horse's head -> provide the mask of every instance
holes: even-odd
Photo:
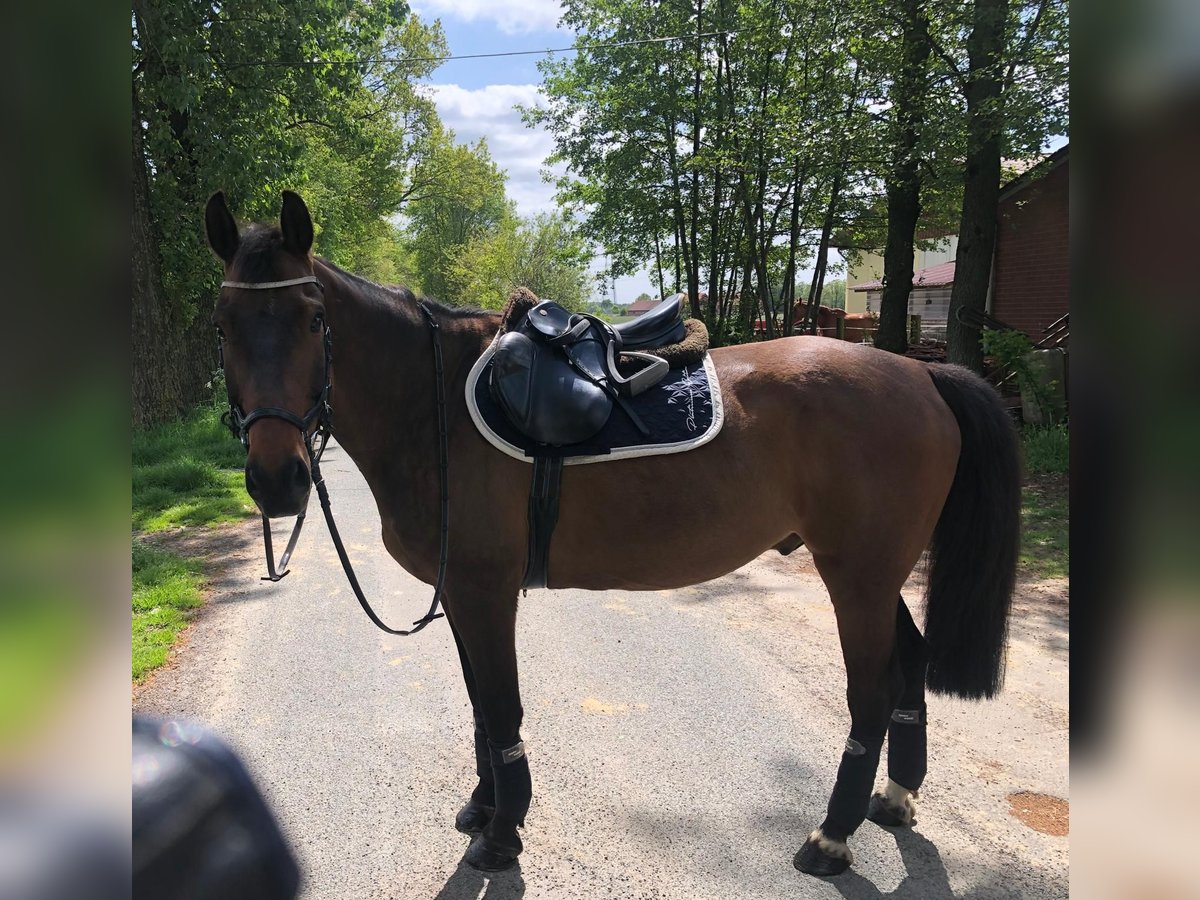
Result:
[[[208,242],[224,265],[225,278],[211,320],[219,332],[233,427],[248,447],[245,475],[247,490],[265,516],[274,517],[299,514],[305,507],[311,485],[309,446],[325,407],[328,379],[327,330],[322,286],[315,281],[310,253],[314,229],[307,206],[296,193],[284,192],[280,226],[254,225],[240,232],[221,192],[213,195],[207,203],[205,220]]]

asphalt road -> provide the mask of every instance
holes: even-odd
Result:
[[[808,898],[1067,897],[1070,838],[1039,833],[1011,816],[1008,794],[1025,790],[1068,798],[1068,625],[1062,584],[1026,588],[1014,622],[1006,694],[986,705],[931,698],[930,765],[914,829],[894,834],[867,822],[851,840],[856,862],[850,873],[822,882],[794,870],[791,857],[823,814],[849,724],[844,698],[844,675],[830,603],[803,550],[785,559],[772,551],[730,576],[693,588],[655,593],[534,591],[521,603],[519,635],[526,738],[535,789],[519,868],[487,878],[460,863],[468,839],[452,829],[453,816],[474,784],[470,711],[448,627],[442,621],[408,639],[383,635],[363,616],[346,584],[315,502],[289,577],[275,585],[263,582],[258,530],[252,522],[222,536],[213,594],[172,663],[134,698],[139,711],[197,719],[224,735],[241,754],[274,808],[304,870],[304,898]],[[349,457],[332,446],[323,464],[340,526],[364,587],[388,622],[405,624],[423,614],[431,592],[390,560],[382,546],[373,499]]]

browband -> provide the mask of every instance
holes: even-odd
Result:
[[[321,282],[312,275],[292,279],[270,282],[245,282],[223,281],[220,287],[248,290],[262,290],[280,288],[308,283],[312,283],[322,287]]]

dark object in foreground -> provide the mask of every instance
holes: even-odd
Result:
[[[219,738],[197,726],[174,721],[133,718],[132,797],[133,896],[140,900],[197,898],[288,900],[297,894],[299,870],[269,809],[239,759]]]

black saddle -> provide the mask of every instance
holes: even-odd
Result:
[[[633,350],[650,350],[679,342],[684,338],[686,329],[681,315],[684,295],[680,294],[664,301],[649,312],[631,321],[613,326],[613,330],[620,336],[626,352]]]
[[[570,312],[552,301],[540,302],[498,340],[492,363],[490,387],[494,398],[517,429],[539,443],[561,447],[587,440],[603,429],[615,403],[621,406],[645,435],[648,431],[624,399],[636,396],[660,381],[670,368],[665,360],[646,352],[633,352],[631,348],[647,349],[676,342],[683,337],[684,325],[680,317],[681,297],[664,303],[643,318],[616,328],[591,315]],[[622,355],[645,365],[626,378],[618,370],[618,358]]]

